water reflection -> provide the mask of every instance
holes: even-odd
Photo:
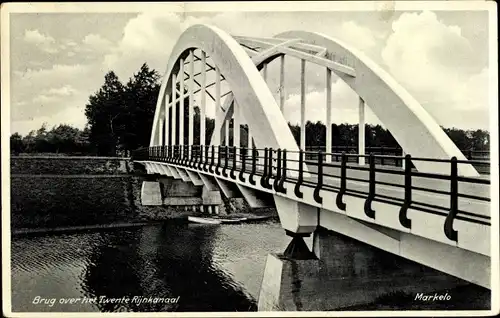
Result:
[[[233,244],[239,241],[228,238],[238,236],[237,232],[244,227],[232,226],[225,227],[181,224],[171,224],[162,226],[149,226],[138,229],[109,231],[97,233],[37,237],[12,240],[12,267],[13,311],[101,311],[105,312],[128,311],[247,311],[256,309],[256,300],[266,254],[286,244],[286,237],[270,233],[276,232],[278,225],[245,225],[248,233],[256,237],[280,238],[283,242],[268,242],[265,249],[258,243],[251,244],[252,237],[245,237],[254,253],[250,255],[240,254]],[[48,298],[77,297],[98,298],[105,295],[108,299],[139,296],[165,298],[179,297],[178,303],[90,303],[73,305],[56,303],[52,306],[31,303],[36,296]],[[238,276],[256,281],[249,284],[252,288],[252,294],[247,290]],[[244,268],[239,274],[238,266]],[[235,251],[228,257],[229,250]]]
[[[38,312],[43,311],[75,312],[86,311],[250,311],[255,310],[265,266],[267,254],[283,251],[290,241],[278,223],[269,223],[214,226],[187,224],[174,224],[88,233],[40,236],[27,238],[14,238],[12,242],[12,311]],[[448,276],[342,236],[331,236],[331,256],[321,260],[318,272],[318,284],[311,285],[311,292],[325,297],[316,297],[317,309],[329,310],[347,306],[368,303],[380,295],[387,294],[401,286],[408,286],[414,291],[427,284],[436,290],[447,288]],[[118,298],[139,296],[163,298],[179,297],[178,303],[89,303],[65,304],[56,302],[53,306],[33,303],[35,296],[51,299],[105,296],[109,298]],[[464,289],[464,295],[478,289]]]

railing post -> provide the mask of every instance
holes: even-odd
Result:
[[[286,180],[287,162],[287,152],[285,148],[282,153],[283,160],[281,177],[278,185],[280,194],[281,193],[286,194],[287,191],[285,187],[284,188],[284,183]]]
[[[199,170],[201,171],[202,170],[203,162],[203,150],[201,145],[197,145],[198,152],[197,153],[197,161],[195,167]]]
[[[237,159],[237,150],[236,146],[234,146],[232,147],[233,153],[233,162],[232,167],[230,171],[230,175],[231,179],[236,180],[235,169],[236,169]]]
[[[365,200],[364,209],[365,214],[369,217],[373,219],[375,219],[375,212],[372,208],[372,202],[375,196],[375,162],[373,153],[370,153],[369,158],[369,191],[367,199]]]
[[[381,161],[381,165],[384,165],[384,156],[383,158],[384,154],[384,147],[381,147],[380,149]]]
[[[260,183],[263,188],[267,188],[265,184],[268,168],[267,170],[268,160],[268,149],[267,146],[264,150],[264,162],[263,173],[261,177]]]
[[[255,147],[252,147],[252,161],[251,172],[249,176],[249,178],[250,184],[255,185],[256,185],[256,181],[254,180],[254,176],[256,173],[256,171],[257,151]]]
[[[179,151],[178,162],[177,160],[178,165],[182,165],[184,152],[184,147],[183,145],[179,145],[178,149]]]
[[[300,150],[299,153],[299,160],[298,164],[299,166],[298,179],[296,184],[294,190],[295,195],[299,198],[303,198],[303,194],[300,189],[301,186],[303,182],[303,168],[304,154],[303,150]]]
[[[193,145],[187,145],[187,154],[186,163],[188,167],[192,167],[193,165],[194,156]]]
[[[279,182],[281,178],[281,150],[279,147],[277,150],[277,171],[276,176],[273,182],[273,186],[275,191],[278,192],[280,192],[279,186]]]
[[[444,226],[444,230],[445,234],[450,240],[454,241],[458,241],[458,235],[457,231],[453,229],[453,223],[456,216],[458,212],[458,173],[457,158],[452,156],[451,161],[450,186],[450,211],[446,218]]]
[[[324,203],[323,202],[323,198],[320,195],[320,190],[322,189],[323,183],[323,155],[321,150],[316,154],[318,154],[317,165],[318,163],[317,180],[317,184],[314,190],[313,196],[315,201],[320,204]]]
[[[268,172],[265,179],[265,187],[272,190],[272,188],[273,188],[269,181],[270,179],[273,175],[273,149],[271,148],[269,148],[268,157],[269,162],[268,167]]]
[[[210,173],[214,173],[214,162],[215,148],[213,144],[211,147],[211,159],[209,167],[209,171]]]
[[[244,175],[246,167],[246,155],[247,155],[245,147],[241,147],[240,150],[240,154],[241,166],[239,174],[239,179],[241,182],[245,182],[246,181],[244,177]]]
[[[191,147],[191,158],[192,156],[191,166],[192,168],[197,169],[199,157],[199,153],[197,149],[197,145],[192,144]]]
[[[406,228],[411,229],[411,220],[407,216],[407,212],[411,205],[412,201],[412,180],[411,159],[411,155],[407,154],[405,157],[405,181],[404,190],[405,188],[404,202],[400,210],[399,215],[399,220],[401,225]]]
[[[222,174],[224,177],[228,177],[227,168],[228,168],[229,156],[229,147],[226,145],[224,149],[225,151],[224,157],[225,159],[223,168],[222,173]],[[227,122],[226,124],[228,124]]]
[[[221,175],[221,173],[219,169],[221,168],[221,149],[222,149],[220,145],[218,146],[217,163],[217,164],[215,168],[215,172],[217,175]]]
[[[346,179],[347,161],[347,157],[345,152],[342,152],[341,159],[341,174],[340,189],[337,195],[336,200],[336,204],[337,206],[340,210],[345,211],[346,209],[346,205],[343,201],[343,195],[345,194],[346,190]]]
[[[208,168],[209,158],[208,154],[209,150],[209,145],[203,145],[205,153],[205,158],[203,164],[203,171],[208,172]]]

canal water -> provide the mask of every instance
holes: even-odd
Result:
[[[127,311],[255,311],[265,266],[266,256],[270,253],[283,252],[290,240],[277,222],[270,221],[265,223],[251,224],[231,224],[219,226],[173,222],[162,225],[154,225],[135,228],[109,230],[96,232],[25,237],[14,237],[12,241],[12,311],[17,312],[71,312],[94,311],[110,312]],[[425,276],[432,282],[439,282],[445,274],[429,271],[384,252],[348,241],[339,240],[337,247],[340,257],[331,264],[337,274],[338,295],[348,295],[352,298],[387,282],[399,284],[412,284]],[[453,304],[465,305],[466,309],[489,308],[489,291],[473,286],[466,286],[458,291],[449,291],[453,296],[453,303],[449,302],[434,309],[454,309]],[[82,303],[82,299],[98,299],[102,296],[116,299],[136,296],[178,300],[170,303]],[[400,302],[397,295],[392,295],[389,304],[374,304],[370,307],[352,307],[347,310],[360,310],[391,309]],[[76,303],[63,303],[72,298],[81,300]]]
[[[86,233],[53,235],[27,238],[14,238],[12,242],[12,311],[108,311],[255,311],[267,253],[284,251],[289,240],[276,222],[254,224],[239,224],[219,226],[174,223],[165,225],[147,226],[139,228]],[[179,298],[177,303],[167,304],[80,304],[60,304],[60,298],[91,298],[101,296],[113,298],[141,296],[163,298]],[[36,296],[44,299],[44,303],[37,303]],[[50,299],[57,299],[52,306]]]

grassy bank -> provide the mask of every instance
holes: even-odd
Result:
[[[77,175],[84,174],[88,175],[103,174],[128,174],[134,172],[134,165],[129,159],[125,158],[88,157],[68,157],[62,156],[58,157],[38,156],[11,156],[11,175],[22,174],[47,174],[70,175]]]
[[[131,192],[138,181],[135,177],[125,175],[118,178],[81,178],[77,176],[69,178],[35,176],[11,177],[11,228],[31,228],[101,224],[127,220],[138,217],[135,207],[135,199]]]

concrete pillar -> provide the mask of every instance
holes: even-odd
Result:
[[[225,119],[225,134],[224,141],[225,139],[224,145],[229,146],[229,138],[230,124],[231,120],[229,117],[226,121]]]
[[[194,135],[194,94],[193,94],[195,89],[194,84],[194,54],[193,50],[190,50],[189,55],[189,111],[189,121],[188,126],[189,124],[188,135],[188,145],[193,145]]]
[[[285,257],[281,254],[269,254],[267,258],[258,301],[258,311],[294,311],[311,310],[309,308],[317,308],[321,306],[316,295],[318,292],[310,282],[318,278],[319,260],[291,260]]]
[[[156,181],[143,181],[141,188],[141,204],[147,206],[161,206],[163,202],[162,201],[162,197],[161,193],[160,182]]]
[[[285,87],[284,89],[285,83],[285,55],[280,56],[280,84],[279,88],[280,104],[280,109],[282,113],[284,113],[285,93]]]
[[[332,71],[328,68],[326,70],[326,147],[325,151],[328,153],[332,153],[332,127],[331,112],[332,108],[331,81],[331,75]],[[327,162],[332,162],[332,156],[327,156],[326,159]]]
[[[358,147],[359,149],[358,154],[361,155],[365,155],[365,105],[364,101],[360,96],[359,99],[359,116],[358,137]],[[365,158],[363,157],[359,157],[359,161],[358,161],[360,165],[364,165],[365,163]]]
[[[184,60],[180,58],[180,62],[179,79],[180,87],[179,106],[180,104],[179,111],[179,145],[184,145],[184,81],[185,77],[184,72]]]
[[[240,148],[240,122],[241,124],[240,110],[235,100],[233,103],[233,145],[237,147],[238,148]]]
[[[300,149],[305,150],[306,142],[306,129],[305,110],[306,96],[305,69],[306,61],[302,59],[301,62],[300,80],[301,84],[301,103],[300,120],[301,124],[300,139]]]
[[[164,132],[165,130],[165,136],[164,145],[170,146],[170,135],[169,118],[170,106],[169,99],[169,95],[165,95],[164,99],[165,113],[164,122],[165,120],[165,127]],[[171,95],[174,96],[174,94]]]
[[[163,139],[164,133],[164,122],[163,118],[160,118],[158,122],[158,128],[159,126],[158,133],[158,145],[162,146],[163,144],[164,146],[164,137]]]
[[[176,109],[176,101],[177,97],[176,90],[176,74],[172,74],[172,78],[171,80],[172,86],[171,91],[172,89],[172,125],[171,129],[172,139],[171,137],[172,144],[170,145],[177,145],[177,135],[176,131],[177,129],[176,124],[177,126],[176,116],[177,118]]]
[[[200,102],[201,106],[200,115],[201,115],[200,120],[200,144],[205,146],[206,132],[206,54],[203,50],[201,53],[201,81]]]
[[[215,113],[216,115],[221,106],[221,102],[220,83],[220,74],[221,76],[220,70],[216,65],[215,68],[216,73],[215,78]],[[215,123],[214,132],[215,136],[214,145],[216,146],[221,145],[221,140],[220,133],[216,133],[216,131],[220,132],[224,123],[222,122],[223,123],[218,122],[218,116],[215,116]]]
[[[387,252],[375,248],[345,236],[327,230],[319,227],[314,234],[314,253],[317,259],[294,259],[277,253],[268,255],[258,301],[258,311],[329,311],[354,306],[372,304],[382,297],[397,293],[405,294],[414,297],[418,293],[431,294],[463,285],[469,285],[465,281],[407,260]],[[398,298],[394,298],[394,306],[398,305]],[[410,302],[411,306],[418,306],[418,302]],[[426,306],[425,302],[421,302],[422,306]]]

